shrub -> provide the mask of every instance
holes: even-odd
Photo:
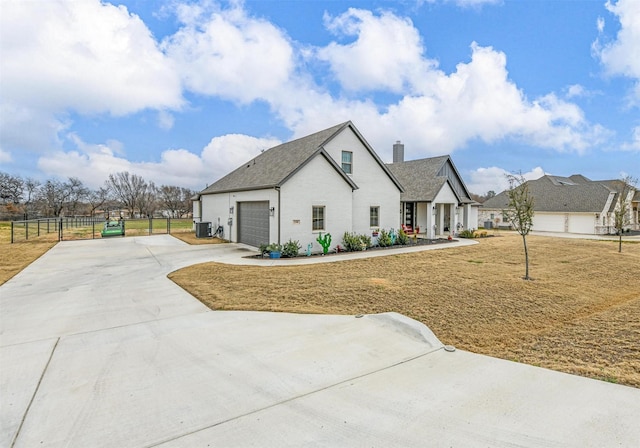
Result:
[[[383,229],[379,231],[378,240],[378,245],[381,247],[387,247],[392,245],[392,240],[390,232]]]
[[[270,253],[273,252],[282,252],[282,245],[281,245],[277,243],[272,243],[267,246],[266,251]]]
[[[269,245],[265,243],[261,244],[260,243],[259,250],[260,252],[262,257],[264,257],[264,255],[269,253]]]
[[[347,251],[361,251],[371,247],[371,238],[367,235],[358,235],[354,233],[345,232],[343,236],[343,243]]]
[[[361,244],[359,236],[353,233],[345,232],[343,236],[343,243],[346,250],[350,252],[353,251],[357,251],[361,250]]]
[[[284,244],[282,248],[282,256],[292,258],[298,256],[299,252],[302,247],[299,242],[300,241],[292,241],[290,238],[289,241]]]
[[[403,229],[400,229],[397,236],[396,243],[399,245],[407,245],[409,241],[409,237],[408,236],[404,231]]]
[[[475,238],[475,231],[472,229],[466,229],[468,230],[463,230],[458,233],[460,234],[458,234],[460,238]]]

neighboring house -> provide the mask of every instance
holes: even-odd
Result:
[[[398,208],[402,186],[351,122],[346,122],[302,138],[282,144],[265,151],[208,187],[199,194],[194,202],[194,221],[212,222],[213,226],[223,226],[225,238],[257,247],[261,244],[275,242],[284,243],[290,239],[299,241],[305,250],[311,242],[315,251],[321,248],[316,241],[319,233],[332,233],[332,248],[341,243],[344,232],[369,233],[376,228],[398,228],[399,221]]]
[[[428,238],[432,239],[439,235],[451,235],[462,229],[475,228],[478,218],[478,203],[473,200],[449,155],[410,161],[403,161],[404,146],[398,141],[394,146],[393,164],[387,166],[404,187],[404,191],[401,195],[401,222],[414,228],[419,227],[421,233],[425,233]]]
[[[614,224],[614,211],[618,202],[619,180],[593,181],[581,175],[565,177],[546,175],[537,180],[527,181],[530,192],[534,199],[533,231],[561,232],[583,234],[606,234],[615,233]],[[478,225],[483,226],[489,221],[495,226],[508,226],[503,217],[502,211],[508,207],[508,192],[504,191],[483,203],[479,212]],[[626,199],[628,205],[630,223],[627,227],[635,230],[639,229],[638,218],[638,208],[640,201],[640,194],[633,188]]]
[[[321,248],[316,241],[319,233],[332,233],[332,248],[341,243],[344,232],[370,234],[377,229],[398,229],[403,225],[420,228],[420,233],[432,239],[439,235],[450,235],[462,227],[469,228],[477,222],[477,206],[474,202],[449,156],[403,162],[404,146],[398,142],[394,147],[394,164],[385,165],[350,121],[267,150],[211,185],[194,197],[194,222],[211,222],[214,229],[222,225],[225,238],[254,246],[273,242],[284,243],[290,239],[299,241],[304,249],[311,243],[315,252]]]

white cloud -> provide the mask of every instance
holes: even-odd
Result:
[[[409,86],[415,85],[422,76],[436,63],[423,58],[424,50],[420,35],[409,19],[399,17],[389,12],[383,12],[377,17],[370,11],[352,8],[337,17],[325,16],[325,27],[336,35],[357,36],[354,42],[344,45],[333,42],[327,46],[318,50],[317,55],[319,59],[329,62],[332,70],[344,88],[355,91],[366,90],[382,90],[396,92],[402,92]]]
[[[345,119],[352,119],[381,155],[389,159],[392,143],[399,138],[405,143],[408,157],[414,158],[453,152],[477,139],[490,143],[506,139],[522,140],[532,145],[563,151],[580,153],[607,137],[608,132],[600,126],[589,123],[578,106],[560,99],[552,93],[530,101],[508,76],[505,54],[473,43],[471,47],[471,61],[457,65],[455,72],[447,74],[425,62],[422,67],[430,67],[422,73],[422,82],[413,84],[405,96],[395,103],[382,107],[369,100],[354,100],[338,99],[308,87],[297,90],[295,95],[288,95],[287,102],[276,103],[275,108],[297,137]],[[384,60],[374,61],[372,65],[382,65]]]
[[[9,163],[12,161],[12,157],[11,153],[0,148],[0,163]]]
[[[640,152],[640,126],[637,126],[632,129],[632,133],[631,140],[627,142],[622,145],[621,149],[625,151]]]
[[[162,129],[166,130],[170,130],[173,127],[175,120],[173,115],[166,111],[162,110],[158,112],[158,126]]]
[[[321,48],[299,48],[284,31],[268,21],[250,16],[239,1],[224,9],[215,2],[171,4],[182,28],[158,44],[142,21],[123,7],[91,0],[75,2],[56,0],[48,2],[13,2],[3,6],[1,33],[3,82],[2,115],[2,148],[62,148],[57,136],[70,125],[63,112],[126,114],[149,108],[156,109],[159,128],[171,129],[183,103],[181,87],[197,94],[246,103],[263,100],[296,138],[351,118],[384,159],[390,160],[392,142],[402,139],[411,158],[450,153],[478,139],[489,143],[507,139],[523,140],[529,144],[561,151],[582,152],[604,139],[608,131],[587,121],[580,107],[551,93],[531,100],[509,77],[505,53],[472,43],[469,61],[459,63],[453,72],[447,74],[428,58],[420,34],[409,19],[387,12],[372,12],[353,8],[336,17],[325,18],[328,29],[353,40],[348,44],[333,42]],[[95,177],[100,181],[112,172],[125,170],[148,176],[150,180],[201,188],[255,155],[258,147],[269,148],[275,141],[228,135],[214,138],[199,156],[182,149],[159,149],[159,162],[131,163],[115,142],[91,146],[76,140],[74,151],[60,151],[40,158],[42,170],[65,177],[83,172],[88,182]],[[307,68],[327,62],[339,83],[336,89]],[[350,94],[373,91],[392,92],[398,100],[378,103],[364,95],[352,100]],[[186,179],[176,172],[193,171]]]
[[[584,96],[586,92],[585,88],[581,85],[577,84],[569,85],[566,89],[566,96],[569,100],[571,98]]]
[[[232,170],[256,156],[263,150],[268,149],[281,143],[279,140],[270,138],[257,138],[245,135],[237,134],[229,134],[224,136],[212,138],[211,140],[203,150],[201,155],[203,162],[207,168],[208,177],[206,180],[208,184],[212,183]]]
[[[40,157],[37,167],[46,174],[60,178],[77,177],[92,189],[102,185],[110,174],[125,171],[139,175],[148,181],[152,181],[157,185],[175,185],[200,190],[237,167],[263,150],[279,144],[279,140],[268,138],[257,138],[245,135],[233,134],[213,138],[199,155],[183,149],[170,149],[162,151],[158,162],[133,162],[127,159],[120,142],[110,141],[105,144],[90,144],[85,142],[75,134],[70,134],[68,138],[76,148],[70,151],[56,151]]]
[[[285,33],[267,21],[249,17],[239,4],[232,4],[230,9],[221,9],[212,4],[205,8],[201,5],[182,5],[177,8],[178,17],[184,25],[181,29],[163,41],[162,46],[168,56],[174,61],[186,88],[194,92],[248,103],[258,99],[268,99],[273,91],[281,88],[287,81],[294,68],[293,50]]]
[[[179,80],[169,59],[160,51],[149,30],[138,16],[130,14],[124,6],[116,6],[96,0],[74,1],[50,0],[45,2],[23,1],[4,1],[0,18],[0,47],[3,90],[2,106],[21,111],[25,119],[21,121],[15,116],[11,127],[3,120],[0,131],[3,135],[13,129],[23,133],[33,133],[31,116],[38,116],[42,135],[48,126],[49,132],[40,139],[52,141],[66,111],[73,111],[83,114],[105,113],[123,115],[149,108],[178,108],[183,104]],[[26,141],[22,149],[34,149]]]
[[[3,148],[15,151],[27,150],[37,152],[45,152],[52,147],[58,147],[60,143],[58,135],[70,126],[70,122],[63,117],[55,115],[46,110],[19,105],[6,101],[0,100],[0,136]]]
[[[470,181],[466,183],[470,192],[482,195],[489,191],[493,191],[497,194],[503,191],[509,187],[509,183],[506,176],[509,174],[514,174],[502,168],[495,167],[479,168],[469,173]],[[528,172],[522,174],[526,180],[534,180],[540,178],[546,174],[541,167],[536,167]]]
[[[162,54],[148,29],[138,16],[130,14],[125,7],[92,0],[78,1],[50,0],[46,2],[11,1],[2,5],[0,44],[3,56],[2,70],[4,96],[16,103],[55,111],[70,109],[83,113],[109,112],[115,115],[122,115],[148,108],[168,107],[175,108],[182,104],[179,81],[168,59]]]
[[[640,105],[640,2],[636,0],[620,0],[616,2],[607,1],[606,6],[609,11],[618,17],[620,24],[620,28],[615,39],[611,42],[603,44],[597,39],[592,46],[609,75],[621,75],[634,80],[635,84],[631,99],[632,104]]]

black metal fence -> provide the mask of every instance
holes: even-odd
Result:
[[[33,239],[52,239],[58,241],[101,238],[101,232],[105,222],[104,218],[80,217],[60,217],[56,218],[46,218],[30,220],[11,221],[11,243]],[[167,234],[181,232],[193,232],[193,221],[189,218],[145,218],[141,219],[125,219],[125,236],[134,236],[158,234]]]

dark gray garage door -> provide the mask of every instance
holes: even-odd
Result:
[[[257,247],[261,244],[269,244],[269,201],[257,201],[255,202],[242,202],[238,203],[238,242]]]

